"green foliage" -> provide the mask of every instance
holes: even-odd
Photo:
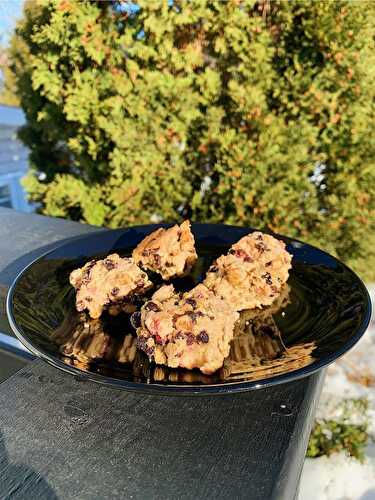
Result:
[[[341,405],[341,415],[337,419],[317,420],[311,434],[307,452],[307,457],[314,458],[325,455],[330,456],[331,454],[343,451],[361,461],[364,459],[364,449],[369,439],[368,430],[368,422],[362,418],[360,422],[353,423],[353,413],[360,413],[363,417],[366,413],[368,409],[368,403],[367,399],[349,399],[343,401]]]
[[[194,220],[240,224],[268,228],[322,246],[364,273],[365,278],[375,279],[374,210],[375,178],[374,101],[375,53],[374,47],[375,9],[373,2],[280,1],[229,0],[225,2],[208,0],[139,0],[136,13],[127,2],[101,2],[70,0],[46,0],[27,4],[24,19],[19,23],[12,50],[12,61],[20,99],[29,122],[20,136],[31,149],[31,172],[25,184],[32,200],[40,203],[40,212],[110,227],[149,222],[153,214],[168,222],[188,216]],[[207,176],[212,182],[205,191],[201,186]],[[319,164],[322,176],[314,175]],[[22,50],[15,41],[22,41]]]
[[[1,72],[0,81],[0,104],[4,105],[13,106],[19,106],[19,100],[16,94],[17,91],[14,84],[14,76],[13,72],[9,69],[9,63],[7,55],[7,50],[0,46],[0,74]]]
[[[340,423],[333,420],[330,420],[316,424],[310,439],[307,456],[311,458],[315,458],[324,455],[328,456],[336,452],[345,451],[350,455],[362,461],[364,457],[364,448],[368,440],[367,427],[363,425],[356,425]]]

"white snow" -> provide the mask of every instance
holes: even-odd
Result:
[[[300,486],[299,500],[375,500],[375,444],[370,442],[366,449],[364,464],[342,453],[305,460]],[[358,398],[367,397],[370,405],[368,413],[370,437],[375,440],[375,320],[373,316],[369,329],[359,343],[346,355],[328,368],[321,400],[317,413],[317,418],[335,419],[340,416],[340,408],[338,402],[346,398]],[[353,412],[349,420],[353,423],[361,423],[366,416]],[[375,286],[369,288],[373,306],[375,306]]]
[[[354,499],[367,500],[375,500],[375,465],[373,462],[362,464],[356,460],[348,457],[341,453],[328,457],[324,456],[319,458],[311,459],[306,459],[303,472],[300,488],[299,500],[350,500]]]

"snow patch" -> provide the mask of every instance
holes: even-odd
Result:
[[[356,460],[341,453],[332,455],[329,458],[325,456],[313,459],[306,459],[303,471],[300,487],[299,500],[375,500],[375,463],[373,462],[362,464]]]

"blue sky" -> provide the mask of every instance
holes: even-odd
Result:
[[[6,45],[13,30],[15,25],[16,20],[19,18],[22,12],[23,0],[0,0],[0,45]]]

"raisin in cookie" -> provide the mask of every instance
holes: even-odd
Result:
[[[187,274],[197,259],[197,255],[194,244],[194,237],[191,231],[189,221],[185,221],[180,226],[176,225],[168,229],[160,228],[149,235],[133,250],[133,257],[136,263],[144,268],[159,273],[165,281],[166,280]]]
[[[137,344],[146,354],[158,364],[165,364],[173,368],[181,367],[189,369],[198,368],[205,374],[211,374],[222,366],[225,358],[229,353],[235,323],[240,315],[202,284],[189,291],[181,296],[175,292],[172,285],[161,287],[141,309],[141,314],[138,318],[140,325],[137,329]]]
[[[74,271],[70,274],[70,282],[76,290],[76,307],[79,312],[87,309],[91,318],[99,318],[104,310],[117,305],[123,306],[127,301],[131,303],[135,295],[141,295],[151,288],[153,284],[149,280],[146,273],[141,270],[135,263],[132,258],[120,258],[118,254],[113,254],[102,260],[91,261],[81,268]]]
[[[291,255],[286,251],[284,242],[262,232],[255,232],[242,238],[232,246],[227,255],[219,257],[210,268],[203,283],[218,296],[225,300],[233,309],[239,311],[271,304],[280,292],[283,285],[287,280],[291,266]]]

